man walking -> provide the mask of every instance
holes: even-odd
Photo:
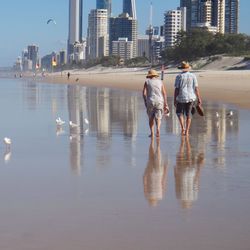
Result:
[[[201,98],[198,86],[197,78],[194,74],[189,72],[190,68],[190,64],[184,61],[180,65],[179,69],[182,69],[182,73],[177,76],[175,82],[174,104],[176,108],[176,113],[178,117],[180,124],[183,136],[188,136],[191,124],[192,114],[192,109],[194,106],[195,101],[197,100],[199,106],[200,104],[201,106]]]

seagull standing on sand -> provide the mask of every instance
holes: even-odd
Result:
[[[65,125],[65,121],[61,120],[61,119],[59,116],[56,120],[57,127],[58,126],[62,126],[64,123]]]
[[[84,119],[85,124],[89,125],[89,122],[87,118]]]
[[[70,128],[74,128],[79,127],[79,125],[74,123],[71,121],[69,121],[69,124]]]
[[[3,140],[7,148],[8,147],[9,148],[12,142],[10,138],[6,137],[3,139]]]
[[[218,112],[216,112],[215,115],[218,119],[220,116]]]
[[[233,117],[233,111],[231,109],[228,114],[227,112],[227,117],[229,118]]]

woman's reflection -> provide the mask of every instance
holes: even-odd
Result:
[[[148,201],[151,206],[156,206],[160,200],[162,200],[165,192],[166,186],[167,168],[167,164],[162,158],[160,147],[160,141],[156,139],[156,150],[155,147],[155,143],[152,139],[149,148],[149,155],[147,165],[143,176],[144,190],[145,197]]]
[[[176,165],[174,171],[175,179],[176,195],[177,199],[181,200],[182,208],[191,208],[193,202],[197,200],[198,196],[199,181],[200,175],[200,170],[204,163],[204,152],[196,152],[192,149],[190,144],[189,137],[182,137],[179,151],[176,156]]]

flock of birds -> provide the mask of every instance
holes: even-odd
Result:
[[[6,163],[10,160],[11,152],[11,148],[12,140],[8,137],[4,137],[3,142],[5,144],[6,148],[4,156],[4,159]],[[61,128],[66,122],[64,121],[59,117],[56,120],[56,124],[57,128]],[[71,129],[76,128],[81,126],[71,121],[69,121],[69,126]],[[87,118],[85,118],[84,121],[85,124],[88,125],[89,125],[89,122]]]
[[[10,148],[12,143],[12,140],[10,138],[6,137],[3,140],[3,141],[6,147],[5,155],[6,157],[5,161],[8,162],[11,154]],[[64,126],[66,122],[59,117],[56,120],[56,124],[57,128],[62,128],[63,124]],[[71,121],[69,121],[69,126],[71,129],[76,128],[81,126]],[[231,110],[226,114],[226,118],[231,119],[233,118],[234,114],[235,113]],[[221,118],[221,114],[220,116],[219,112],[215,112],[215,116],[217,119]],[[85,124],[88,125],[89,125],[89,122],[87,118],[85,118],[84,121]]]
[[[234,115],[233,111],[231,109],[226,115],[227,118],[232,118]],[[216,118],[220,118],[221,116],[217,111],[215,114]]]

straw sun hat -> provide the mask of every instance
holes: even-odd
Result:
[[[148,71],[147,78],[154,77],[158,77],[159,75],[156,70],[152,69]]]
[[[184,61],[182,61],[180,67],[179,65],[178,69],[185,69],[183,70],[187,69],[186,70],[190,68],[190,64],[188,62]]]

